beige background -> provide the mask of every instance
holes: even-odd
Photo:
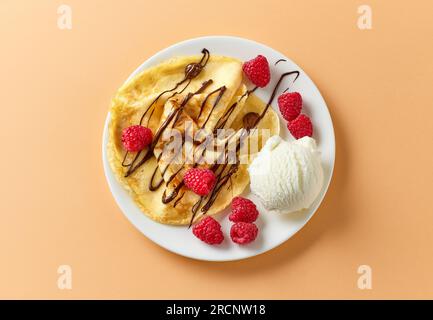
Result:
[[[57,28],[57,7],[63,2],[1,0],[0,7],[1,158],[0,201],[0,298],[367,298],[433,298],[432,213],[433,62],[431,1],[354,1],[350,0],[246,1],[221,0],[217,2],[195,1],[93,1],[65,0],[73,9],[73,28],[69,31]],[[101,156],[101,135],[111,96],[131,72],[152,54],[178,41],[199,36],[216,34],[235,35],[262,42],[284,53],[298,63],[314,80],[327,102],[334,121],[337,143],[337,157],[334,177],[327,196],[317,213],[304,229],[283,245],[263,255],[244,261],[225,263],[208,263],[187,259],[165,251],[140,234],[123,216],[110,194],[103,174]],[[64,292],[57,288],[57,267],[62,264],[72,265],[74,289]],[[373,8],[373,30],[362,31],[357,28],[357,6],[366,3]],[[366,263],[373,268],[373,289],[365,292],[357,288],[357,267]]]

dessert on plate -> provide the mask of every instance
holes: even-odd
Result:
[[[293,82],[300,76],[299,71],[289,71],[280,75],[266,102],[256,97],[255,92],[268,85],[272,76],[267,59],[260,55],[246,62],[230,57],[211,54],[206,48],[199,55],[174,57],[145,70],[128,80],[115,94],[111,104],[107,151],[108,161],[117,179],[130,194],[139,208],[150,218],[163,224],[184,225],[194,225],[193,235],[209,244],[219,244],[225,239],[220,225],[212,216],[231,205],[232,212],[229,218],[233,223],[230,234],[233,241],[242,245],[254,241],[259,231],[254,223],[259,216],[259,211],[253,201],[241,196],[251,181],[251,191],[256,194],[266,210],[286,213],[301,210],[310,206],[322,188],[323,178],[320,156],[313,135],[312,123],[308,116],[302,113],[302,97],[299,93],[286,90],[277,98],[281,117],[286,120],[288,129],[296,141],[290,142],[280,139],[280,117],[271,106],[285,78],[290,77]]]

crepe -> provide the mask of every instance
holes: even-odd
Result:
[[[248,92],[243,80],[241,61],[226,56],[202,56],[176,57],[145,70],[124,84],[113,98],[110,112],[111,118],[109,125],[108,160],[117,179],[129,192],[142,211],[153,220],[166,224],[186,225],[196,221],[204,216],[218,213],[230,204],[232,198],[242,193],[249,182],[247,169],[249,158],[241,163],[229,163],[215,164],[196,161],[204,159],[199,155],[216,158],[221,155],[217,151],[207,150],[203,154],[204,142],[209,136],[220,142],[225,140],[236,141],[235,137],[253,135],[249,140],[262,138],[249,132],[245,135],[243,127],[243,117],[250,112],[261,113],[266,105],[252,93]],[[121,141],[121,133],[124,128],[141,123],[143,125],[149,127],[154,135],[154,145],[139,154],[135,164],[146,157],[145,161],[132,172],[128,166],[138,155],[126,154]],[[192,167],[200,167],[211,168],[219,178],[221,184],[217,192],[213,192],[206,197],[201,197],[184,187],[182,179],[185,171]],[[164,152],[170,141],[166,139],[170,128],[178,130],[184,138],[188,129],[195,134],[200,131],[195,142],[184,142],[178,154]],[[279,118],[270,107],[256,128],[269,128],[269,136],[279,133]],[[196,66],[200,62],[198,75],[186,80],[188,66]],[[234,129],[231,138],[217,136],[217,128]],[[239,153],[251,156],[260,150],[249,150],[248,143],[239,146]],[[191,150],[199,158],[187,159],[185,150]],[[267,137],[263,137],[260,144],[264,143]],[[175,162],[172,155],[176,155]]]

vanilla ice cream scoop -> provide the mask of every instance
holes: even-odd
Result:
[[[318,195],[322,188],[323,182],[323,171],[319,153],[314,139],[309,137],[304,137],[293,142],[288,142],[283,140],[278,136],[272,136],[267,142],[248,168],[251,184],[250,183],[251,191],[259,197],[266,209],[284,213],[294,212],[305,208],[309,208]]]

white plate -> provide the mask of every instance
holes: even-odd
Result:
[[[259,54],[266,56],[271,66],[271,82],[266,89],[257,90],[256,94],[266,102],[273,88],[281,73],[288,71],[297,70],[301,73],[297,81],[291,87],[291,91],[298,91],[303,95],[304,107],[303,111],[311,117],[314,128],[314,135],[321,152],[324,171],[324,185],[320,194],[309,210],[293,214],[281,215],[267,212],[247,189],[243,195],[251,199],[256,203],[261,214],[257,222],[259,229],[259,235],[255,242],[245,246],[240,246],[232,242],[229,234],[231,223],[227,218],[228,209],[214,217],[221,223],[225,238],[224,242],[217,246],[210,246],[197,239],[187,227],[165,225],[155,222],[142,213],[128,194],[117,181],[107,162],[106,147],[108,138],[107,127],[111,116],[107,115],[103,136],[103,163],[106,177],[112,193],[117,203],[130,222],[146,236],[153,241],[164,248],[177,254],[196,259],[212,261],[226,261],[243,259],[263,253],[274,248],[287,240],[303,227],[316,211],[324,197],[330,183],[334,165],[335,155],[335,145],[334,132],[331,118],[325,102],[317,88],[309,77],[293,61],[271,48],[253,41],[240,38],[223,36],[215,36],[198,38],[181,42],[161,51],[147,60],[129,76],[132,77],[143,70],[174,56],[185,55],[198,55],[203,48],[207,48],[211,54],[217,54],[235,57],[241,60],[248,60]],[[288,140],[293,139],[287,129],[285,121],[281,119],[281,136]],[[280,92],[286,88],[291,81],[288,76],[280,87]],[[272,107],[279,113],[275,98]],[[275,62],[280,59],[287,59],[274,67]]]

